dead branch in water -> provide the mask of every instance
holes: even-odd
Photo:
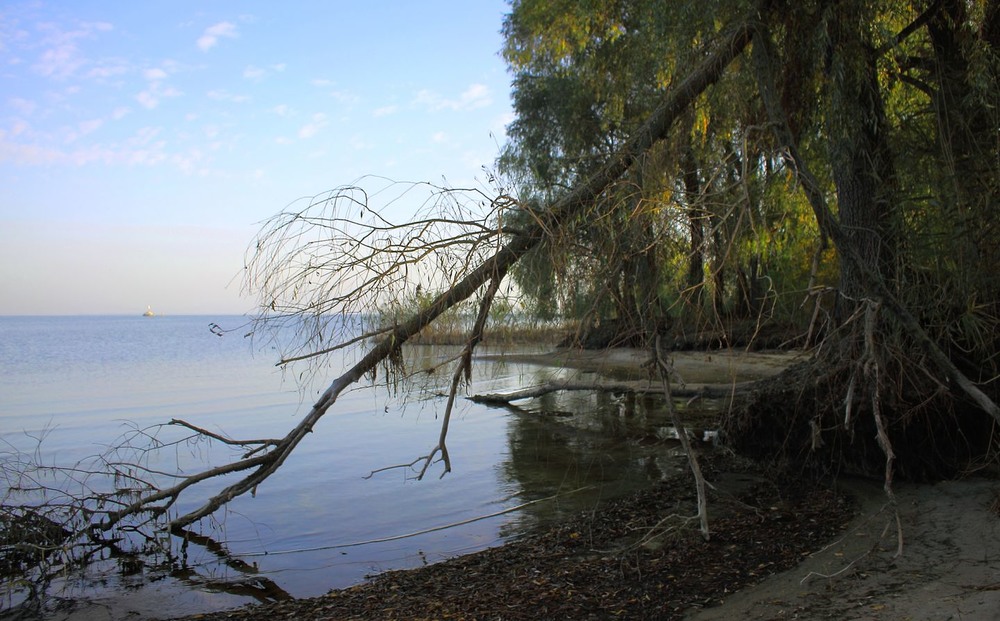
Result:
[[[518,400],[534,398],[555,392],[568,391],[589,391],[640,394],[667,394],[662,386],[645,380],[627,382],[554,380],[542,384],[522,389],[500,393],[485,393],[473,395],[469,397],[472,402],[491,405],[505,405]],[[738,382],[727,385],[689,385],[682,387],[674,387],[669,391],[671,396],[687,398],[728,398],[751,389],[754,382]]]
[[[657,335],[654,344],[654,354],[656,367],[666,399],[666,406],[678,435],[683,450],[687,457],[696,486],[697,498],[698,517],[703,538],[707,541],[710,537],[707,507],[706,482],[699,463],[696,451],[692,445],[676,409],[673,405],[671,397],[670,375],[672,371],[671,365],[665,356],[662,348],[659,335]]]

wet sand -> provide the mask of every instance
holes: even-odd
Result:
[[[842,486],[860,501],[859,513],[842,536],[806,558],[799,566],[727,597],[722,605],[689,613],[688,621],[713,621],[733,619],[941,620],[990,621],[1000,618],[1000,481],[984,477],[932,484],[900,484],[894,488],[895,503],[890,502],[879,482],[841,481]]]

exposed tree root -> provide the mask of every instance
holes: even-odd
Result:
[[[928,371],[919,361],[886,355],[886,344],[876,345],[882,352],[877,375],[892,378],[893,390],[875,375],[871,362],[861,347],[852,347],[850,340],[827,345],[811,360],[797,364],[778,375],[762,381],[723,416],[721,428],[726,441],[735,451],[770,462],[778,467],[807,470],[817,475],[854,474],[881,478],[890,490],[893,479],[930,480],[954,477],[996,458],[997,443],[992,430],[992,420],[973,404],[961,400],[936,382],[928,381]]]

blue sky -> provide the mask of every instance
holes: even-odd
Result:
[[[509,77],[498,54],[502,41],[499,31],[507,4],[502,0],[368,0],[199,2],[183,1],[74,1],[3,2],[0,18],[0,314],[139,314],[149,305],[162,314],[239,313],[253,311],[254,300],[241,296],[244,252],[263,221],[300,197],[318,194],[370,174],[401,180],[483,186],[482,166],[491,166],[504,140],[504,126],[510,122]],[[407,205],[396,205],[392,218],[405,219]]]

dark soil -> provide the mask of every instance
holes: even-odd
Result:
[[[711,540],[701,538],[697,520],[683,519],[696,513],[693,483],[688,476],[669,480],[648,491],[615,501],[550,529],[525,536],[505,545],[414,570],[386,572],[362,584],[317,598],[288,601],[190,617],[203,620],[352,619],[408,620],[429,619],[503,620],[532,619],[678,619],[690,608],[716,605],[729,594],[794,566],[841,531],[854,513],[851,499],[823,486],[784,477],[774,481],[751,466],[715,456],[702,465],[714,486],[709,503]],[[639,545],[641,539],[657,533],[650,543]]]

